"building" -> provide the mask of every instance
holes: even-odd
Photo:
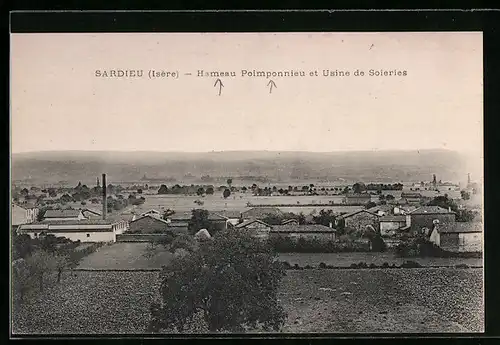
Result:
[[[272,226],[270,233],[271,236],[281,237],[285,237],[296,240],[302,238],[306,240],[315,240],[328,242],[329,241],[335,241],[336,237],[336,230],[330,227],[318,224],[313,224],[301,225],[289,223],[290,224]]]
[[[345,228],[348,232],[353,232],[363,234],[367,228],[373,227],[373,229],[377,231],[379,228],[379,215],[375,213],[370,212],[369,210],[364,209],[342,215],[336,219],[336,223],[338,226],[342,220]]]
[[[12,204],[11,213],[11,226],[17,226],[23,224],[27,224],[32,223],[36,221],[39,213],[39,208],[30,208],[21,206],[16,204]]]
[[[283,216],[283,212],[278,208],[274,207],[255,207],[241,213],[243,219],[259,219],[261,220],[271,215],[272,216]]]
[[[216,214],[224,219],[225,219],[225,223],[226,229],[232,226],[234,226],[241,222],[245,220],[242,216],[241,212],[239,211],[219,211],[221,212],[216,212]]]
[[[398,230],[405,228],[406,224],[406,217],[403,215],[384,215],[379,218],[379,227],[381,236],[386,237],[391,237],[395,236],[398,232]]]
[[[294,225],[298,226],[299,225],[299,221],[296,219],[287,219],[289,220],[284,220],[282,223],[282,225]]]
[[[420,203],[422,200],[422,194],[418,193],[410,192],[403,192],[401,195],[401,202],[409,204],[416,203]]]
[[[154,209],[152,209],[148,211],[141,214],[140,217],[144,216],[148,216],[148,215],[159,218],[162,218],[162,216],[161,212]]]
[[[99,212],[94,210],[86,209],[82,209],[81,211],[83,215],[86,219],[102,219],[102,214]]]
[[[451,209],[447,209],[436,206],[422,206],[412,211],[406,215],[406,225],[405,230],[407,229],[413,232],[419,232],[423,228],[433,229],[435,223],[443,224],[454,223],[455,221],[456,215]]]
[[[347,193],[344,197],[342,201],[343,204],[350,205],[364,205],[371,201],[371,195],[367,193],[358,193],[360,194],[354,193]]]
[[[116,242],[116,235],[124,232],[128,224],[124,221],[115,221],[109,220],[95,219],[93,220],[56,220],[44,221],[36,223],[20,225],[17,230],[18,234],[27,234],[32,238],[36,238],[40,236],[52,234],[57,237],[65,237],[72,241],[91,242]]]
[[[437,224],[433,229],[430,235],[429,240],[436,245],[447,251],[460,252],[478,252],[482,251],[483,227],[481,222],[455,222],[454,223],[442,224]]]
[[[234,229],[239,230],[249,231],[251,235],[256,237],[265,239],[268,238],[272,227],[268,224],[260,220],[256,219],[252,220],[248,220],[238,224],[234,227]]]
[[[69,221],[73,220],[75,221],[82,220],[86,219],[81,210],[74,210],[70,209],[62,210],[58,209],[60,210],[46,210],[44,214],[43,215],[43,220],[58,221]]]
[[[166,233],[169,229],[169,222],[151,214],[145,214],[134,220],[130,222],[127,232],[130,233]]]

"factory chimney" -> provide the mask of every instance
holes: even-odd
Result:
[[[106,188],[107,190],[106,178],[106,174],[102,174],[102,198],[103,196],[102,205],[102,216],[103,220],[106,220],[107,208],[107,193]]]

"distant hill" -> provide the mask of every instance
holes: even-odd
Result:
[[[216,178],[232,177],[235,182],[242,176],[264,177],[271,181],[291,182],[303,180],[353,181],[380,182],[411,181],[429,181],[434,173],[444,181],[459,181],[466,177],[466,163],[461,155],[454,151],[442,150],[423,150],[419,151],[377,151],[331,152],[327,153],[309,152],[235,151],[196,153],[174,152],[119,152],[85,151],[36,152],[12,154],[12,180],[23,181],[34,184],[51,184],[63,181],[71,185],[78,182],[91,183],[105,171],[110,181],[121,182],[139,181],[146,176],[158,183],[161,179],[174,178],[180,181],[191,180],[199,180],[203,174]]]

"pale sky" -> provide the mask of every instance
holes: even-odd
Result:
[[[482,33],[298,33],[194,34],[150,33],[144,34],[11,34],[11,130],[12,152],[55,150],[125,150],[178,151],[267,150],[320,151],[442,148],[472,152],[482,157],[483,81]],[[267,78],[240,78],[241,69],[254,70],[289,70],[318,71],[318,77],[272,77],[277,86],[270,95]],[[406,77],[322,77],[324,69],[351,71],[376,69],[408,71]],[[95,70],[143,69],[143,79],[95,78]],[[224,88],[220,97],[213,77],[199,78],[195,76],[200,69],[206,70],[236,71],[238,78],[223,77]],[[149,69],[175,71],[181,73],[178,79],[148,79]]]

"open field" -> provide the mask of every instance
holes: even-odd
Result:
[[[339,267],[348,267],[354,263],[364,262],[368,264],[373,263],[377,265],[381,265],[385,262],[392,264],[401,265],[404,261],[409,260],[416,261],[425,266],[445,266],[454,267],[460,264],[466,264],[471,267],[482,267],[482,259],[470,258],[415,258],[405,259],[397,257],[392,253],[383,253],[360,252],[356,253],[283,253],[279,254],[279,260],[288,262],[292,265],[297,264],[302,267],[309,265],[316,268],[321,262]],[[160,268],[164,265],[168,264],[173,254],[169,253],[163,247],[158,246],[153,250],[148,250],[150,244],[146,243],[116,243],[112,245],[102,247],[97,251],[82,259],[79,269],[147,269]],[[147,256],[148,253],[152,255]]]
[[[81,269],[137,269],[160,268],[164,265],[168,264],[173,255],[162,247],[158,245],[155,249],[149,250],[150,244],[142,242],[140,243],[118,243],[108,246],[102,247],[97,251],[83,258],[78,267]]]
[[[289,207],[279,207],[285,212],[302,212],[308,215],[314,208],[318,212],[322,209],[331,209],[338,213],[344,213],[359,210],[361,206],[347,206],[341,205],[342,197],[338,196],[268,196],[264,197],[254,196],[249,193],[236,193],[225,200],[221,194],[223,193],[216,192],[216,194],[203,197],[196,196],[174,195],[149,195],[145,196],[145,203],[139,206],[134,206],[134,211],[137,213],[146,211],[152,209],[165,210],[169,208],[174,210],[179,213],[188,212],[195,208],[200,208],[212,211],[234,210],[239,211],[244,211],[249,209],[247,203],[249,202],[254,205],[264,204],[269,205],[277,205],[281,204],[294,205]],[[315,204],[324,204],[324,206],[305,207],[296,206],[298,201],[300,205]],[[201,200],[204,205],[196,205],[195,200]],[[332,200],[336,205],[328,205]]]
[[[484,315],[482,309],[482,269],[400,269],[396,270],[362,269],[348,270],[314,270],[288,271],[280,289],[280,299],[289,316],[282,332],[329,332],[333,333],[370,332],[477,332],[483,331]],[[64,275],[62,282],[13,312],[13,334],[125,334],[144,333],[149,319],[149,306],[158,296],[158,272],[85,272],[81,271]]]
[[[390,265],[394,264],[399,265],[409,260],[417,262],[424,266],[437,266],[441,267],[446,266],[453,267],[461,264],[465,264],[471,267],[483,267],[483,260],[480,258],[434,258],[430,257],[422,258],[401,258],[390,252],[383,253],[367,252],[354,252],[350,253],[279,253],[279,260],[286,261],[292,265],[297,264],[302,267],[309,265],[313,267],[317,266],[322,262],[328,265],[332,265],[338,267],[348,267],[354,263],[364,262],[368,265],[373,264],[380,266],[386,262]]]

